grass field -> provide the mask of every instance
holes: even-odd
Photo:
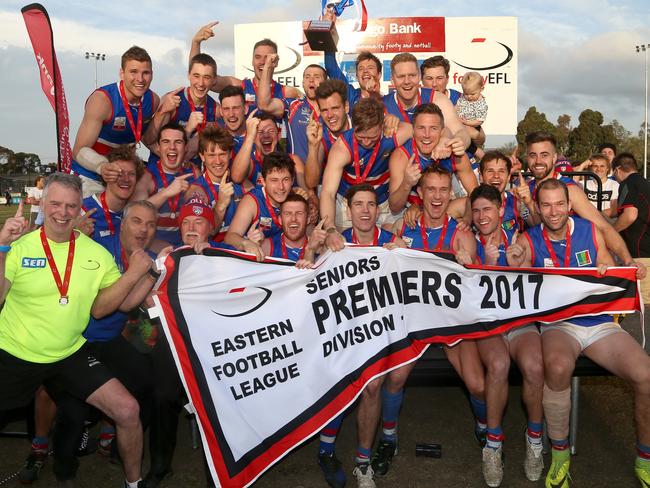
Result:
[[[9,217],[14,216],[17,210],[17,205],[5,206],[4,204],[0,206],[0,225],[4,224],[5,220]],[[31,205],[24,205],[24,209],[23,214],[24,217],[29,220],[29,214]]]

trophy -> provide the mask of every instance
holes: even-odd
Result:
[[[324,51],[333,52],[337,51],[337,45],[339,39],[334,20],[341,15],[346,8],[355,5],[359,17],[358,26],[355,30],[364,30],[367,22],[367,12],[363,0],[343,0],[336,2],[326,0],[322,0],[322,14],[320,20],[310,21],[304,31],[305,36],[311,50],[316,51]]]

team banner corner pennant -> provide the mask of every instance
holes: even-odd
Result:
[[[351,405],[367,383],[384,372],[418,359],[432,342],[449,344],[500,333],[531,322],[552,322],[576,316],[635,311],[641,306],[634,268],[612,268],[601,278],[595,269],[529,269],[464,267],[434,254],[406,249],[350,248],[326,255],[310,270],[301,270],[286,262],[257,263],[241,253],[209,249],[199,256],[187,248],[173,253],[165,259],[165,272],[155,300],[163,313],[161,319],[189,398],[196,411],[210,469],[218,487],[248,486],[294,447],[315,434],[334,417]]]

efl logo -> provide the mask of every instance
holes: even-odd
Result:
[[[24,257],[22,260],[22,268],[45,268],[46,264],[46,259],[44,258],[32,258]]]

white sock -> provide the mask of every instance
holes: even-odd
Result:
[[[136,488],[138,487],[138,483],[143,479],[141,478],[139,478],[139,479],[133,482],[127,482],[129,481],[125,480],[125,488]]]

